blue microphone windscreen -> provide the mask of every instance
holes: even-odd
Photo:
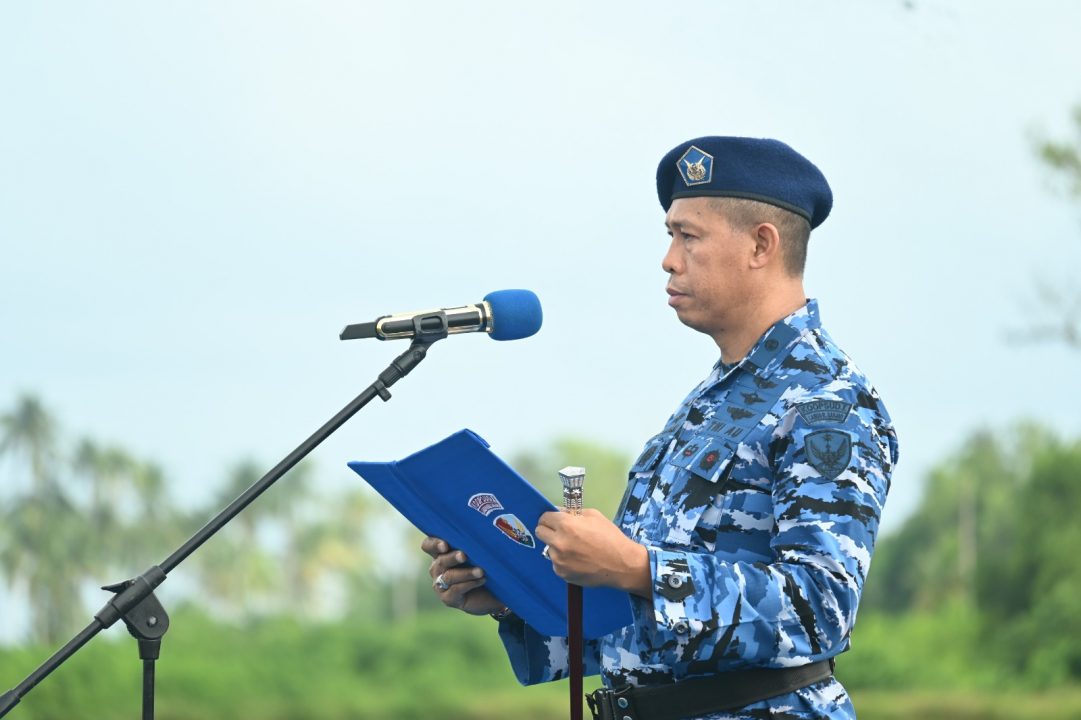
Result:
[[[538,298],[532,291],[521,289],[509,289],[491,292],[483,298],[489,303],[492,311],[493,326],[490,338],[497,340],[515,340],[531,336],[540,329],[542,322],[542,309]]]

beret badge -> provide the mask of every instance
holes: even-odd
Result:
[[[692,186],[711,183],[712,177],[713,156],[692,145],[677,162],[677,167],[686,186]]]

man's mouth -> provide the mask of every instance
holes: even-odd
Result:
[[[669,296],[668,304],[674,307],[687,295],[671,287],[667,287],[666,290]]]

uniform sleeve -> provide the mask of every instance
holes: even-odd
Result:
[[[653,584],[653,627],[682,646],[684,658],[714,657],[767,666],[798,665],[834,656],[846,648],[869,564],[897,450],[894,432],[872,393],[853,398],[847,417],[807,421],[795,406],[785,413],[766,442],[738,448],[739,460],[753,471],[773,474],[770,562],[726,562],[709,553],[657,547],[649,548]]]
[[[524,686],[561,679],[569,675],[568,638],[542,635],[516,615],[512,615],[499,622],[499,635],[504,645],[517,680]],[[599,674],[599,641],[592,640],[584,642],[584,676]]]

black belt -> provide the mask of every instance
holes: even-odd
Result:
[[[757,668],[720,673],[712,676],[689,679],[670,684],[638,687],[629,686],[615,690],[599,689],[586,697],[595,720],[674,720],[733,710],[819,682],[832,677],[832,660],[824,660],[811,664],[790,668]]]

